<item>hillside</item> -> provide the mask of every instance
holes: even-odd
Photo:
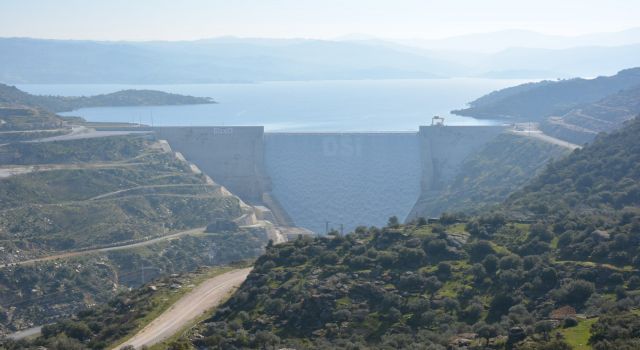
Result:
[[[438,223],[428,224],[421,220],[402,226],[393,217],[386,228],[360,228],[350,235],[303,239],[269,248],[257,261],[247,281],[229,301],[183,339],[198,348],[241,349],[278,347],[326,349],[368,348],[373,349],[436,349],[481,348],[486,344],[495,349],[567,349],[587,340],[598,349],[634,349],[639,340],[636,325],[626,325],[627,333],[615,335],[623,317],[632,317],[640,303],[640,254],[637,234],[640,221],[640,198],[637,194],[640,119],[634,119],[617,132],[599,137],[597,141],[553,163],[523,189],[511,195],[499,210],[461,222],[457,217],[443,216]],[[511,221],[514,214],[519,214],[524,220]]]
[[[69,97],[61,96],[42,96],[29,94],[20,90],[13,86],[0,84],[0,106],[4,105],[9,106],[27,106],[53,112],[61,112],[90,107],[123,106],[177,105],[194,104],[202,104],[215,103],[211,98],[187,96],[151,90],[124,90],[112,93],[92,96]]]
[[[444,212],[464,212],[468,214],[480,212],[487,207],[498,204],[536,175],[550,160],[559,158],[568,154],[568,150],[559,146],[531,138],[504,133],[488,143],[462,163],[456,177],[447,185],[444,191],[422,193],[408,217],[412,219],[419,217],[438,217]]]
[[[140,285],[157,276],[193,270],[200,266],[218,265],[259,255],[269,238],[262,227],[230,229],[205,234],[204,227],[219,220],[227,222],[245,215],[251,209],[171,152],[169,146],[150,135],[127,135],[51,142],[19,142],[0,145],[0,334],[50,322],[61,316],[76,313],[98,303],[105,302],[123,289]],[[107,250],[97,249],[127,245],[132,247]],[[173,234],[170,240],[162,238]]]
[[[640,205],[640,188],[637,183],[640,179],[640,144],[637,139],[640,128],[640,119],[636,118],[626,123],[620,130],[599,137],[591,144],[581,150],[577,150],[567,157],[552,163],[537,177],[521,190],[513,194],[506,202],[507,208],[519,211],[526,215],[552,215],[558,217],[563,215],[569,211],[594,213],[592,211],[613,212],[628,207],[636,207]]]
[[[11,144],[0,148],[0,157],[3,169],[31,167],[29,172],[0,179],[0,237],[10,242],[5,249],[23,244],[20,255],[14,258],[42,252],[82,248],[161,235],[164,231],[181,230],[204,226],[218,218],[233,219],[243,214],[236,198],[223,196],[218,185],[208,184],[203,176],[193,173],[187,164],[175,158],[173,154],[165,152],[155,143],[142,137],[123,136],[67,141]]]
[[[620,91],[640,86],[640,68],[631,68],[619,72],[614,76],[585,79],[578,78],[574,79],[554,81],[545,81],[537,83],[531,83],[496,91],[469,103],[469,108],[451,111],[455,114],[479,118],[500,119],[508,119],[524,121],[542,121],[552,115],[561,115],[581,105],[595,102]]]
[[[41,109],[19,106],[7,107],[0,105],[0,144],[31,140],[54,136],[62,135],[71,132],[71,126],[60,117],[54,114]]]
[[[606,97],[596,102],[580,106],[571,110],[565,114],[560,116],[551,116],[541,123],[540,128],[547,134],[579,144],[590,142],[601,132],[610,132],[620,127],[626,121],[631,119],[640,114],[640,85],[638,87],[627,89]]]

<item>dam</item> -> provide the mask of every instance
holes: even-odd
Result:
[[[161,139],[167,140],[173,149],[181,153],[209,176],[248,203],[270,209],[279,225],[298,226],[322,234],[329,229],[348,232],[362,225],[384,226],[390,216],[396,216],[402,221],[425,215],[416,206],[422,193],[442,190],[455,176],[461,163],[468,157],[505,130],[504,126],[422,126],[415,132],[299,133],[265,133],[262,126],[222,127],[161,127],[149,128]],[[439,213],[425,213],[431,216]]]

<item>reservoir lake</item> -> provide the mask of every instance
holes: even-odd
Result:
[[[32,94],[72,96],[103,94],[125,89],[150,89],[181,94],[213,98],[218,104],[169,106],[114,107],[86,108],[59,114],[69,116],[81,116],[88,121],[103,122],[126,122],[160,126],[230,126],[263,125],[266,131],[284,132],[417,131],[419,125],[429,125],[434,115],[444,116],[446,125],[489,125],[497,122],[451,115],[451,110],[465,107],[468,102],[495,90],[527,82],[530,80],[464,78],[450,79],[301,81],[224,84],[133,85],[105,84],[22,84],[17,87]]]

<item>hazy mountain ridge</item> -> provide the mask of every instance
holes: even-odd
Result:
[[[598,33],[573,36],[563,36],[544,34],[533,31],[512,29],[493,32],[462,35],[440,39],[425,40],[421,39],[386,39],[392,41],[396,41],[408,45],[434,50],[463,50],[483,52],[487,53],[500,51],[510,47],[521,47],[545,49],[563,49],[581,46],[620,46],[640,43],[640,28],[633,28],[624,31],[607,33]]]
[[[588,76],[601,72],[611,73],[632,65],[640,59],[640,45],[621,41],[619,46],[562,47],[556,50],[507,46],[494,53],[475,52],[473,46],[445,49],[417,47],[406,43],[375,39],[333,41],[312,39],[259,39],[224,37],[204,40],[169,42],[113,42],[0,38],[0,49],[4,54],[0,59],[0,81],[21,83],[197,83],[340,79],[406,79],[475,76],[498,77],[563,77]]]

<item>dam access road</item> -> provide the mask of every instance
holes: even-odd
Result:
[[[238,287],[242,284],[250,272],[252,268],[245,268],[228,272],[209,279],[198,286],[179,300],[134,336],[125,342],[113,348],[115,350],[125,346],[130,345],[138,349],[144,346],[151,346],[167,339],[186,326],[203,313],[220,304]]]

